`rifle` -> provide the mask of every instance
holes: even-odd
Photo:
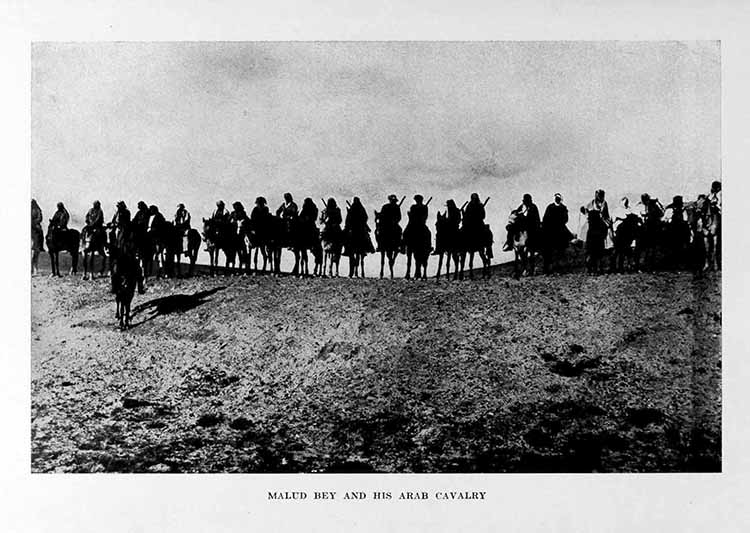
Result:
[[[483,207],[486,206],[486,205],[490,199],[489,195],[485,201],[484,200]]]
[[[405,195],[404,195],[398,205],[399,205],[400,208],[403,203],[406,197]]]
[[[351,208],[351,203],[348,201],[350,200],[346,200],[347,208]]]
[[[432,195],[427,201],[425,205],[425,207],[428,206],[432,199]]]
[[[327,206],[327,205],[325,201],[321,198],[321,200],[324,210]]]
[[[466,200],[460,209],[460,211],[463,211],[467,205],[468,204],[468,200],[467,202]]]

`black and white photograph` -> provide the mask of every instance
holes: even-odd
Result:
[[[38,41],[31,43],[30,464],[31,473],[266,473],[722,473],[722,45],[719,40],[387,41],[244,41]]]

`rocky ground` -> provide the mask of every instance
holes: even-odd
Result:
[[[158,281],[134,301],[134,328],[123,333],[116,328],[114,302],[105,279],[32,277],[31,462],[33,472],[636,472],[713,471],[721,470],[721,315],[719,274],[696,279],[688,272],[597,276],[575,274],[514,280],[502,274],[486,280],[456,282],[255,277],[202,277]]]

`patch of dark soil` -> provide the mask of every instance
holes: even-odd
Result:
[[[217,425],[223,421],[224,417],[220,414],[205,414],[200,416],[196,422],[196,425],[203,427],[212,427]]]
[[[634,426],[641,428],[645,427],[650,424],[660,424],[665,420],[665,416],[663,412],[657,409],[651,408],[632,408],[627,410],[627,421]]]
[[[585,418],[599,416],[605,414],[605,410],[598,406],[597,405],[585,402],[578,402],[571,400],[566,400],[566,401],[551,403],[547,408],[547,412],[565,418]]]
[[[527,432],[524,436],[524,440],[531,446],[535,448],[547,448],[551,447],[553,443],[553,439],[547,432],[540,428],[533,428]]]
[[[249,429],[249,428],[253,426],[253,422],[243,417],[239,417],[229,422],[229,427],[236,430],[245,431]]]
[[[152,402],[135,398],[124,397],[122,400],[123,408],[130,409],[134,409],[142,407],[146,407],[154,405]]]
[[[567,361],[558,361],[549,368],[554,373],[564,377],[580,377],[587,369],[596,367],[600,362],[600,358],[585,359],[574,363]]]

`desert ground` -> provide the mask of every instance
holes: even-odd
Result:
[[[90,282],[68,275],[56,280],[43,273],[31,278],[31,468],[33,472],[664,472],[721,470],[721,278],[716,273],[697,278],[688,272],[591,276],[580,273],[513,279],[501,268],[488,280],[459,281],[295,278],[264,276],[205,276],[151,282],[145,295],[135,295],[132,330],[117,329],[114,300],[105,277]]]

